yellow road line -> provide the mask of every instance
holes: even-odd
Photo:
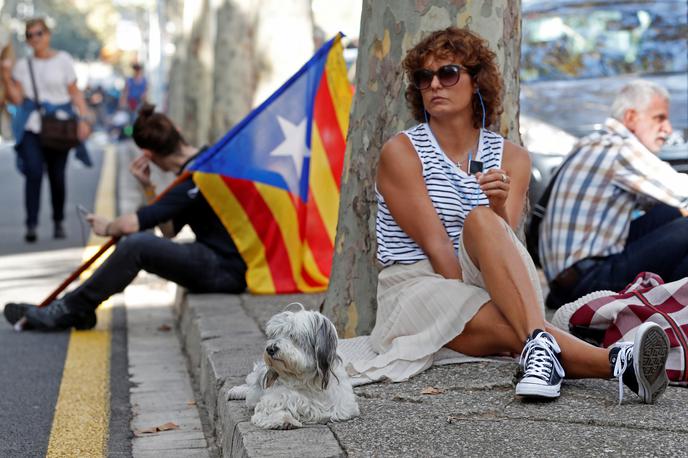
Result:
[[[72,330],[66,357],[47,453],[47,457],[72,457],[76,456],[93,457],[106,456],[109,427],[110,405],[110,357],[111,335],[111,306],[107,300],[97,309],[98,325],[93,330],[85,331]],[[104,152],[103,165],[95,202],[94,213],[111,218],[115,217],[115,200],[116,152],[113,147],[107,147]],[[91,256],[106,239],[92,235],[84,254],[84,260]],[[92,272],[93,267],[82,275],[82,280]],[[105,253],[96,264],[100,264],[109,253]]]

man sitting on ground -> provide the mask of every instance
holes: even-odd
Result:
[[[578,144],[556,179],[540,229],[539,251],[550,290],[546,303],[548,307],[555,308],[591,292],[601,290],[620,291],[642,271],[656,272],[667,282],[688,276],[688,219],[683,217],[681,210],[688,208],[688,175],[677,172],[656,156],[672,132],[669,116],[669,94],[664,88],[648,81],[638,80],[626,85],[612,104],[612,117],[606,120],[604,130],[585,137]]]

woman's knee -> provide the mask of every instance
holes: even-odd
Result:
[[[488,207],[481,206],[473,209],[468,215],[465,220],[463,229],[465,236],[472,237],[470,236],[483,234],[488,230],[493,230],[500,222],[500,218],[493,210]]]

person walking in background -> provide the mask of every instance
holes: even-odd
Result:
[[[83,142],[90,133],[94,117],[87,108],[83,95],[76,85],[76,75],[72,58],[64,51],[55,50],[50,47],[51,32],[43,18],[26,21],[26,39],[33,52],[33,56],[19,60],[16,65],[9,59],[2,60],[2,82],[9,100],[20,107],[14,121],[14,132],[19,169],[25,176],[24,198],[26,210],[26,226],[25,241],[36,242],[41,190],[44,170],[47,170],[50,185],[54,239],[66,237],[63,225],[66,194],[66,166],[69,150],[43,147],[40,142],[41,121],[39,107],[46,112],[68,117],[74,115],[73,105],[78,110],[79,118],[77,135]],[[31,74],[31,67],[41,107],[37,106]]]
[[[603,131],[593,133],[579,142],[556,179],[540,229],[539,250],[545,274],[550,286],[547,307],[556,308],[594,291],[605,290],[620,291],[634,279],[638,273],[645,271],[656,273],[669,282],[688,276],[688,221],[680,210],[688,209],[688,175],[678,172],[657,156],[672,131],[669,115],[669,93],[662,87],[646,80],[636,80],[624,86],[614,101]]]
[[[128,110],[132,115],[135,114],[141,105],[146,102],[147,90],[147,80],[143,73],[143,69],[142,65],[138,63],[134,63],[131,67],[134,72],[134,75],[126,79],[125,86],[120,97],[120,107]]]
[[[95,309],[110,296],[123,290],[136,276],[141,269],[177,283],[193,292],[202,293],[241,293],[246,287],[246,266],[228,232],[195,184],[190,174],[155,202],[141,208],[137,212],[123,215],[111,221],[101,216],[91,214],[86,216],[96,235],[121,237],[114,251],[97,270],[75,290],[41,308],[25,303],[8,303],[4,309],[5,318],[14,325],[21,320],[23,329],[34,329],[47,331],[72,328],[89,329],[96,325]],[[171,120],[163,114],[154,113],[154,107],[144,105],[133,127],[133,138],[143,155],[132,162],[130,170],[142,185],[147,196],[151,198],[156,195],[150,179],[150,162],[163,170],[181,174],[200,152],[198,148],[188,145]],[[197,238],[192,243],[178,243],[145,231],[159,225],[164,237],[174,237],[187,223]]]
[[[373,379],[404,380],[432,365],[433,355],[444,346],[471,356],[521,353],[522,376],[516,386],[515,394],[527,398],[557,399],[564,376],[575,378],[608,378],[615,376],[650,404],[663,394],[668,382],[665,371],[669,343],[661,327],[647,323],[633,341],[605,349],[594,347],[546,323],[537,273],[531,258],[514,233],[522,218],[532,165],[527,151],[488,129],[501,111],[502,76],[487,42],[471,31],[452,27],[432,33],[407,52],[402,65],[408,79],[406,98],[418,125],[392,137],[382,148],[376,182],[378,206],[376,229],[378,246],[377,257],[382,267],[378,279],[378,306],[375,326],[370,339],[377,356],[370,360],[350,361],[349,372]]]

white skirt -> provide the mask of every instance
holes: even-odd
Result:
[[[348,346],[346,341],[342,341],[344,351],[340,352],[350,375],[362,383],[386,379],[396,382],[403,381],[425,370],[433,364],[436,353],[462,332],[465,326],[490,298],[481,274],[468,255],[461,240],[458,255],[463,275],[463,281],[448,279],[435,273],[429,261],[425,260],[409,265],[395,265],[387,267],[379,273],[377,298],[378,306],[375,327],[366,342],[356,337]],[[544,304],[537,271],[527,251],[508,225],[503,222],[528,269],[532,284],[536,291],[540,306],[544,312]],[[369,347],[373,352],[351,351],[357,348]]]

